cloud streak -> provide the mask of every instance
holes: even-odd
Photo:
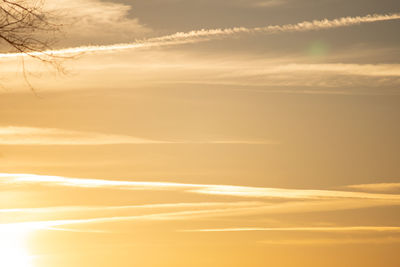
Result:
[[[389,237],[367,238],[356,238],[335,238],[313,239],[277,240],[264,240],[258,242],[267,245],[299,245],[303,246],[304,245],[336,245],[341,244],[339,245],[354,244],[385,244],[400,243],[400,238],[394,237]]]
[[[350,185],[346,187],[353,189],[357,189],[365,191],[385,192],[394,191],[399,191],[400,189],[400,183],[377,183],[373,184],[366,184]]]
[[[275,141],[261,140],[251,141],[253,140],[228,140],[182,141],[154,140],[123,135],[107,134],[89,132],[75,131],[59,129],[49,128],[23,127],[0,127],[0,145],[102,145],[125,144],[225,144],[264,145],[275,145],[280,143]]]
[[[206,41],[210,39],[226,37],[239,34],[275,34],[287,32],[302,32],[329,29],[383,21],[397,20],[400,19],[400,13],[394,13],[392,14],[375,14],[363,16],[349,17],[344,17],[331,20],[325,19],[321,20],[305,21],[296,24],[274,25],[253,28],[239,27],[220,29],[208,29],[196,30],[188,32],[178,32],[174,34],[158,37],[150,38],[138,42],[99,46],[86,46],[55,50],[51,50],[43,52],[34,52],[30,55],[56,55],[75,54],[91,52],[97,52],[132,49],[158,47]],[[19,53],[2,53],[0,58],[11,58],[23,56]]]
[[[400,204],[400,201],[353,199],[341,199],[337,200],[323,200],[317,201],[313,200],[291,201],[287,201],[282,203],[272,202],[214,202],[180,203],[152,204],[123,206],[77,206],[67,207],[63,206],[57,207],[28,208],[6,209],[0,209],[0,214],[19,214],[8,218],[10,219],[2,221],[8,224],[13,223],[18,225],[27,220],[31,220],[33,215],[41,215],[43,221],[49,221],[55,216],[64,218],[81,212],[87,218],[91,213],[96,218],[84,219],[85,223],[95,223],[100,217],[100,223],[108,217],[112,211],[112,218],[110,222],[123,221],[188,220],[211,218],[216,218],[231,217],[244,218],[249,215],[262,216],[276,214],[289,214],[332,211],[339,210],[347,210]],[[70,224],[80,224],[82,220],[74,221]],[[155,210],[165,211],[156,213]],[[147,211],[153,211],[149,215]],[[117,213],[122,215],[117,216]],[[20,223],[14,221],[20,221]]]
[[[97,145],[120,144],[154,144],[173,143],[166,141],[152,140],[122,135],[102,134],[98,133],[74,131],[58,129],[48,128],[22,127],[0,127],[0,145]]]
[[[192,203],[172,203],[150,204],[136,205],[114,206],[57,206],[53,207],[31,208],[0,209],[0,214],[15,213],[33,213],[37,214],[46,213],[57,213],[80,212],[103,211],[115,211],[132,210],[139,209],[137,210],[158,209],[170,209],[193,208],[199,208],[232,207],[247,207],[258,206],[263,204],[263,202],[196,202]]]
[[[0,224],[0,232],[22,229],[23,231],[48,230],[75,231],[74,229],[62,228],[57,228],[60,226],[66,226],[92,224],[113,223],[135,221],[170,221],[206,218],[211,218],[221,216],[230,216],[229,212],[234,209],[228,208],[222,208],[220,209],[215,209],[195,210],[171,212],[147,214],[142,215],[124,216],[98,217],[93,218],[77,219],[50,220],[32,221],[28,221],[12,223],[6,223]],[[400,227],[396,226],[341,226],[337,227],[249,227],[227,228],[217,228],[191,229],[179,230],[179,232],[206,232],[210,233],[227,232],[252,232],[256,231],[271,232],[302,232],[349,233],[400,233]],[[218,214],[222,211],[228,211],[228,214]],[[77,230],[81,232],[89,232],[92,230]]]
[[[91,224],[110,223],[134,221],[169,221],[184,220],[204,218],[209,218],[221,216],[229,216],[231,212],[236,210],[233,208],[222,207],[217,209],[191,210],[171,212],[158,213],[146,214],[142,215],[124,216],[98,217],[93,218],[77,219],[50,220],[32,221],[28,221],[0,224],[0,232],[10,229],[22,229],[25,231],[45,229],[63,230],[58,228],[53,228],[59,226],[78,225]],[[69,231],[68,229],[64,229],[65,231]]]
[[[207,229],[183,230],[181,231],[188,232],[239,232],[258,231],[281,232],[392,232],[396,233],[400,232],[400,227],[394,226],[395,227],[379,226],[348,226],[344,227],[265,227],[267,228],[261,227],[253,227],[231,228]]]
[[[168,190],[209,195],[215,195],[237,197],[276,199],[312,199],[316,200],[331,199],[358,199],[375,200],[392,201],[396,203],[400,201],[400,195],[394,194],[382,194],[358,192],[330,190],[294,189],[271,188],[227,185],[214,185],[185,183],[163,182],[128,181],[116,180],[92,179],[73,178],[58,176],[52,176],[29,174],[14,174],[0,173],[1,182],[7,184],[38,184],[48,186],[57,186],[83,188],[96,188],[126,190]]]
[[[329,64],[292,64],[269,66],[267,65],[263,68],[253,69],[249,68],[240,73],[235,73],[235,75],[251,76],[262,75],[269,75],[285,73],[295,73],[300,74],[308,73],[312,74],[319,73],[326,73],[326,72],[334,74],[366,76],[378,77],[395,76],[400,76],[400,64],[352,64],[333,63]]]
[[[96,188],[118,190],[158,190],[207,195],[221,195],[233,197],[240,197],[259,198],[261,201],[223,202],[168,203],[116,206],[71,206],[28,208],[0,209],[0,214],[18,214],[0,224],[0,229],[15,228],[35,230],[39,229],[70,230],[57,228],[60,226],[123,222],[130,221],[166,221],[189,220],[229,217],[245,217],[250,215],[263,216],[270,214],[301,213],[366,208],[382,206],[400,205],[400,196],[392,194],[381,194],[345,191],[292,189],[221,185],[196,184],[165,182],[149,182],[95,179],[86,179],[28,174],[14,174],[0,173],[0,186],[6,188],[10,185],[30,185],[35,184],[45,186],[70,187],[87,189]],[[252,231],[271,231],[344,232],[400,232],[400,227],[351,226],[353,227],[285,227],[277,228],[251,227],[187,230],[197,232],[229,232]],[[82,212],[86,218],[69,219],[68,216]],[[43,216],[41,221],[30,221],[33,214]],[[281,200],[266,202],[265,199]],[[53,220],[55,215],[58,220]],[[19,221],[15,223],[15,217]]]

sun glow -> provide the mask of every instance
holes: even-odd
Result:
[[[26,245],[27,232],[22,229],[6,227],[5,229],[0,229],[0,266],[5,267],[34,267],[32,260],[32,256],[28,252]]]

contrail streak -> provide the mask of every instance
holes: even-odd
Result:
[[[349,17],[344,17],[331,20],[325,19],[321,20],[305,21],[296,24],[274,25],[253,28],[239,27],[220,29],[204,29],[187,32],[178,32],[174,34],[159,37],[151,38],[131,43],[127,43],[99,46],[85,46],[39,52],[23,53],[6,53],[0,54],[0,58],[12,58],[26,55],[35,56],[52,56],[95,52],[133,49],[157,47],[175,45],[205,41],[215,38],[247,33],[253,33],[276,34],[286,32],[301,32],[335,28],[344,27],[361,24],[382,21],[396,20],[400,19],[400,13],[393,13],[391,14],[375,14],[363,16]]]

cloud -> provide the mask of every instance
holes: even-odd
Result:
[[[260,68],[251,70],[245,70],[242,73],[243,76],[268,75],[274,74],[291,73],[304,74],[309,73],[311,74],[329,72],[338,75],[338,74],[345,75],[372,76],[382,77],[389,76],[400,76],[400,64],[346,64],[340,63],[318,64],[301,64],[288,64],[282,65],[268,66],[265,68]]]
[[[58,230],[71,231],[67,228],[57,228],[60,226],[66,226],[90,224],[94,224],[111,223],[133,221],[167,221],[188,220],[209,218],[225,216],[232,216],[231,212],[235,208],[221,208],[217,209],[192,210],[184,211],[180,211],[148,214],[128,216],[121,216],[99,217],[80,219],[47,220],[33,221],[28,221],[9,223],[4,223],[0,224],[0,232],[7,231],[7,229],[22,229],[25,231],[30,231],[43,229],[52,230]],[[337,233],[341,232],[346,233],[352,233],[356,232],[365,233],[400,233],[400,227],[396,226],[345,226],[343,227],[250,227],[228,228],[211,228],[178,230],[181,232],[244,232],[255,231],[278,232],[316,232]],[[78,230],[84,232],[86,230]]]
[[[42,53],[38,52],[31,55],[39,55],[48,54],[52,55],[69,54],[75,54],[87,52],[117,51],[121,50],[132,49],[158,47],[206,41],[212,39],[247,33],[255,33],[274,34],[286,32],[301,32],[327,29],[350,26],[381,21],[396,20],[400,19],[400,13],[393,14],[377,14],[353,17],[344,17],[331,20],[326,19],[322,20],[304,21],[296,24],[274,25],[253,28],[239,27],[220,29],[208,29],[196,30],[188,32],[178,32],[174,34],[158,37],[146,39],[140,42],[126,43],[110,45],[94,46],[86,46],[47,51]],[[0,54],[0,58],[9,58],[22,56],[20,53],[8,53],[4,54]]]
[[[172,203],[150,204],[136,205],[114,206],[57,206],[53,207],[31,208],[0,209],[0,214],[13,213],[39,213],[66,213],[70,212],[72,213],[76,212],[109,211],[139,210],[156,209],[170,209],[193,208],[200,208],[233,207],[247,207],[258,206],[264,203],[260,202],[195,202],[193,203]]]
[[[0,210],[0,214],[19,214],[19,219],[23,215],[36,214],[40,213],[47,216],[58,214],[65,215],[78,212],[95,212],[95,214],[113,212],[130,212],[129,216],[98,217],[85,219],[63,220],[49,220],[37,222],[22,222],[17,224],[21,226],[49,228],[64,225],[96,223],[126,221],[189,220],[207,218],[234,217],[242,217],[252,215],[285,214],[320,212],[400,205],[400,195],[370,193],[346,191],[290,189],[241,186],[196,184],[167,182],[149,182],[121,180],[87,179],[28,174],[14,174],[0,173],[0,185],[7,187],[9,185],[30,185],[35,184],[45,186],[69,187],[86,189],[95,188],[118,190],[168,191],[182,193],[221,196],[227,196],[235,198],[257,198],[261,201],[229,202],[174,203],[139,205],[117,206],[93,206],[32,208],[18,209],[8,209]],[[281,200],[278,202],[264,202],[267,199]],[[154,213],[154,210],[163,209],[167,212]],[[326,228],[314,228],[322,231]],[[151,210],[152,214],[145,214]]]
[[[21,127],[0,127],[0,145],[102,145],[125,144],[208,144],[243,144],[252,145],[256,144],[263,145],[275,145],[280,143],[274,141],[260,140],[255,141],[247,140],[222,140],[188,141],[177,141],[157,140],[153,140],[123,135],[106,134],[90,132],[86,132],[49,128]]]
[[[365,184],[351,185],[347,186],[347,188],[363,190],[364,191],[373,191],[382,192],[399,191],[400,189],[400,183],[377,183],[373,184]]]
[[[300,189],[265,188],[261,187],[234,186],[224,185],[205,185],[205,186],[191,190],[191,192],[201,193],[202,194],[231,196],[242,197],[271,198],[305,199],[324,199],[347,198],[376,199],[385,199],[400,200],[400,195],[371,194],[367,193],[363,193],[344,191],[322,190]]]
[[[200,55],[190,52],[186,53],[175,51],[137,51],[133,53],[126,52],[116,55],[99,56],[94,54],[71,61],[71,65],[66,64],[66,68],[73,70],[77,74],[63,77],[64,82],[60,84],[59,79],[54,78],[41,79],[42,76],[49,76],[49,69],[41,68],[38,62],[29,68],[34,69],[38,78],[32,76],[30,80],[41,91],[53,91],[55,85],[59,90],[107,90],[112,85],[121,89],[134,90],[138,88],[157,88],[161,86],[165,88],[203,86],[256,93],[307,94],[379,95],[398,94],[398,89],[400,85],[400,64],[318,63],[310,63],[310,59],[303,55],[265,55],[261,56],[236,54]],[[209,142],[222,143],[227,141],[239,143],[279,143],[279,140],[254,140],[250,139],[240,140],[235,139],[226,140],[204,140]],[[24,88],[23,79],[4,79],[8,86],[18,91]],[[16,64],[9,63],[2,66],[0,71],[10,77],[18,71]],[[326,61],[333,62],[340,60],[334,57],[329,57]],[[347,61],[351,59],[347,53],[341,56]]]
[[[127,221],[163,221],[192,220],[229,217],[246,218],[250,215],[257,216],[264,216],[272,214],[290,214],[367,208],[383,206],[400,205],[400,196],[392,194],[381,194],[345,191],[292,189],[221,185],[215,185],[163,182],[146,182],[96,179],[86,179],[28,174],[14,174],[0,173],[0,184],[4,189],[9,185],[37,185],[81,188],[85,189],[94,188],[121,190],[128,190],[169,191],[180,193],[190,193],[208,195],[253,198],[258,198],[258,201],[177,203],[168,203],[116,206],[84,206],[0,209],[0,214],[17,214],[18,216],[5,217],[9,222],[1,224],[0,228],[15,227],[34,229],[48,229],[69,230],[58,228],[59,226],[122,222]],[[374,232],[400,232],[400,227],[392,227],[359,226],[355,227],[314,227],[276,228],[250,227],[189,230],[190,231],[218,232],[239,231],[278,231],[339,232],[361,232],[365,231]],[[79,214],[85,218],[78,218],[69,219],[68,216]],[[35,214],[35,220],[40,213],[42,220],[38,221],[30,221]],[[265,199],[280,200],[266,202]]]
[[[385,244],[400,243],[400,238],[396,237],[388,237],[366,238],[358,238],[352,237],[354,238],[332,238],[314,239],[316,238],[308,239],[280,240],[263,240],[258,242],[267,245],[302,245],[300,246],[307,245],[339,245],[337,244],[343,245],[350,244],[348,245],[355,244]]]
[[[47,128],[23,127],[0,127],[0,145],[97,145],[120,144],[156,144],[171,143],[167,141],[162,141],[145,139],[122,135],[102,134],[98,133],[84,132]]]
[[[201,85],[211,87],[228,87],[233,90],[240,90],[259,93],[312,94],[376,95],[398,94],[400,82],[400,65],[379,63],[373,64],[360,64],[360,62],[376,62],[376,58],[381,58],[382,54],[366,55],[360,56],[360,52],[349,51],[339,55],[328,55],[324,60],[329,63],[318,63],[305,54],[270,54],[256,55],[251,53],[244,55],[221,52],[217,54],[201,54],[171,50],[127,50],[118,54],[109,52],[133,48],[146,48],[182,43],[190,43],[215,38],[208,36],[190,37],[187,32],[180,35],[170,35],[164,40],[149,39],[139,42],[109,46],[99,46],[81,47],[55,51],[55,53],[80,53],[79,51],[105,52],[100,55],[90,53],[84,57],[79,57],[75,60],[65,62],[64,66],[76,74],[64,76],[61,84],[57,78],[49,76],[49,69],[32,60],[27,60],[27,65],[37,76],[30,77],[31,83],[42,91],[53,91],[55,85],[60,90],[78,90],[107,89],[111,86],[132,90],[145,87],[168,87]],[[16,90],[27,90],[23,79],[14,79],[8,78],[20,71],[19,61],[12,57],[1,67],[1,72],[6,73],[3,83]],[[354,61],[353,54],[359,55],[364,61],[356,60],[357,63],[340,63]],[[251,144],[254,140],[232,140],[238,143],[246,143]],[[0,54],[8,58],[12,54]],[[215,142],[225,142],[225,140],[211,140]],[[385,51],[386,56],[394,51]],[[43,80],[43,76],[50,77]]]
[[[263,202],[259,201],[245,202],[209,202],[187,203],[176,203],[118,206],[81,206],[67,207],[63,206],[57,207],[28,208],[10,209],[0,209],[0,214],[18,214],[18,216],[4,217],[3,222],[18,224],[28,223],[32,219],[32,215],[40,215],[43,221],[48,221],[55,216],[65,218],[72,215],[76,216],[77,213],[84,214],[85,217],[93,217],[95,218],[84,219],[84,223],[128,221],[183,220],[191,220],[209,218],[217,218],[230,217],[245,218],[250,215],[255,216],[261,216],[277,214],[294,214],[316,212],[323,212],[341,210],[347,210],[400,204],[400,201],[353,199],[341,199],[339,200],[310,200],[278,202]],[[67,224],[80,224],[81,220],[76,221],[74,220]],[[110,215],[110,211],[113,219],[107,220],[105,214]],[[65,219],[57,221],[64,225]],[[155,214],[155,210],[161,211]],[[148,214],[149,210],[153,213]],[[118,216],[115,214],[123,214]]]
[[[92,0],[54,0],[45,2],[45,9],[56,16],[56,23],[63,25],[62,30],[64,36],[60,40],[60,45],[80,45],[90,43],[108,43],[117,41],[121,42],[135,38],[143,37],[147,33],[152,32],[149,28],[141,24],[137,18],[130,18],[131,7],[130,5],[108,1]]]
[[[354,64],[332,63],[323,64],[309,63],[305,63],[303,59],[297,58],[298,63],[274,62],[274,59],[262,60],[247,59],[247,60],[240,59],[223,62],[208,62],[209,69],[202,68],[205,63],[197,61],[197,73],[204,73],[207,79],[199,80],[195,75],[191,75],[188,70],[194,67],[189,64],[182,64],[180,68],[188,73],[185,77],[175,78],[172,74],[167,82],[181,84],[196,84],[222,86],[235,86],[240,90],[254,92],[294,93],[317,94],[359,94],[374,93],[383,94],[393,92],[384,88],[396,88],[400,83],[400,64]]]
[[[258,1],[252,4],[252,6],[257,7],[273,7],[280,6],[286,4],[286,1],[280,0],[267,0],[263,1]]]
[[[326,190],[298,189],[291,189],[273,188],[244,186],[224,185],[216,185],[181,183],[167,182],[152,182],[130,181],[95,179],[86,179],[57,176],[52,176],[29,174],[14,174],[0,173],[1,182],[7,184],[39,184],[47,186],[61,186],[81,188],[97,188],[127,190],[168,190],[209,195],[215,195],[237,197],[276,199],[308,199],[321,200],[325,199],[329,200],[340,199],[388,200],[397,203],[400,201],[400,195],[390,194],[381,194],[358,192]]]
[[[288,0],[236,0],[226,1],[216,0],[218,1],[212,0],[203,0],[198,3],[199,4],[216,5],[223,5],[224,7],[228,6],[234,6],[244,8],[271,7],[280,6],[288,3]],[[186,1],[187,0],[151,0],[156,4],[161,3],[165,3],[167,2],[173,4],[182,3]]]
[[[230,216],[229,211],[235,210],[233,208],[220,207],[222,208],[216,209],[193,210],[170,212],[146,214],[142,215],[123,216],[100,217],[81,219],[46,220],[34,221],[28,221],[0,224],[0,232],[5,231],[8,229],[23,229],[24,231],[28,231],[44,229],[49,229],[62,230],[54,227],[60,226],[89,224],[110,223],[132,221],[169,221],[184,220],[204,218],[209,218],[221,216]],[[69,231],[68,229],[64,229],[65,231]]]
[[[237,5],[241,7],[256,8],[268,8],[281,6],[287,4],[287,0],[256,0],[252,1],[244,0],[237,0],[235,1],[230,1],[231,4]]]
[[[332,20],[324,19],[325,20],[304,21],[296,24],[276,25],[252,28],[240,27],[221,29],[204,29],[196,31],[184,32],[180,32],[170,35],[148,39],[149,42],[169,41],[190,40],[191,38],[208,37],[220,37],[234,35],[242,33],[267,33],[271,34],[283,32],[299,32],[317,30],[334,28],[351,26],[366,23],[370,23],[379,21],[396,20],[400,19],[400,13],[396,14],[383,14],[385,15],[377,14],[369,15],[361,17],[360,16],[354,17],[344,17]]]
[[[400,227],[394,226],[396,227],[378,226],[346,226],[344,227],[252,227],[230,228],[208,229],[182,230],[185,232],[239,232],[258,231],[281,232],[387,232],[400,233]]]
[[[57,226],[77,225],[103,223],[109,223],[135,221],[169,221],[190,220],[210,218],[217,218],[231,216],[241,216],[254,208],[263,206],[266,203],[258,202],[199,202],[197,203],[173,203],[153,204],[122,206],[79,206],[67,207],[63,206],[57,207],[28,208],[10,209],[0,209],[0,214],[7,215],[2,218],[2,224],[0,224],[0,230],[6,228],[17,228],[33,230],[44,229],[55,229],[62,230]],[[32,221],[32,218],[37,219],[39,215],[41,220]],[[78,219],[76,217],[78,213],[82,217]],[[67,219],[71,217],[72,215],[74,219]],[[69,231],[67,228],[63,230]]]
[[[235,215],[235,208],[231,206],[230,206],[211,209],[191,210],[169,212],[145,214],[138,215],[122,216],[96,217],[92,218],[76,219],[47,220],[33,221],[28,221],[0,224],[0,232],[9,229],[24,229],[25,231],[30,230],[28,231],[43,229],[57,229],[58,226],[79,225],[89,224],[110,223],[133,221],[165,221],[188,220],[210,218]],[[179,230],[182,232],[240,232],[257,231],[280,232],[342,232],[346,233],[355,232],[370,232],[383,233],[387,232],[394,233],[400,233],[400,227],[394,226],[348,226],[344,227],[251,227],[229,228],[211,228],[199,229]],[[68,231],[68,229],[63,230]]]

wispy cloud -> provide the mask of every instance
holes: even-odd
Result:
[[[17,228],[34,230],[41,229],[50,229],[70,231],[64,227],[59,229],[60,226],[94,224],[101,223],[113,223],[131,221],[167,221],[190,220],[229,217],[243,218],[249,215],[287,214],[353,209],[393,205],[400,205],[400,195],[340,191],[320,190],[288,189],[222,185],[210,185],[163,182],[148,182],[71,178],[67,177],[26,174],[9,174],[1,173],[0,178],[1,186],[14,185],[26,185],[37,184],[47,186],[56,186],[82,188],[94,188],[128,190],[166,190],[178,192],[195,193],[210,195],[223,195],[235,197],[252,197],[264,199],[275,199],[286,200],[277,202],[251,201],[229,202],[166,203],[117,206],[87,206],[27,208],[0,209],[0,214],[18,214],[17,220],[10,218],[7,223],[0,224],[0,229]],[[273,231],[344,232],[400,232],[400,227],[366,226],[350,227],[282,227],[278,228],[266,227],[251,227],[187,230],[197,232],[227,232],[250,231]],[[84,218],[67,219],[69,215],[84,212]],[[43,220],[31,221],[31,214],[40,215]],[[55,215],[58,220],[53,220]]]
[[[239,0],[235,1],[230,1],[230,4],[233,4],[242,7],[247,8],[245,7],[254,8],[267,8],[281,6],[286,4],[289,2],[286,0],[257,0],[253,1],[243,0]]]
[[[111,223],[133,221],[168,221],[187,220],[203,218],[210,218],[222,216],[229,216],[231,212],[236,210],[234,208],[226,207],[222,207],[217,209],[189,210],[169,212],[145,214],[144,215],[122,216],[99,217],[80,219],[45,220],[16,222],[12,223],[6,223],[0,224],[0,232],[5,231],[8,229],[24,229],[24,231],[28,231],[44,229],[52,229],[59,226],[77,225],[92,224]],[[59,227],[55,229],[61,230]],[[64,230],[68,232],[68,229]]]
[[[278,214],[294,214],[331,211],[340,210],[347,210],[400,204],[400,201],[355,199],[341,199],[337,200],[321,200],[317,201],[313,200],[289,201],[281,203],[255,201],[251,202],[210,202],[188,203],[177,203],[155,204],[123,206],[94,206],[54,207],[32,208],[6,209],[0,210],[0,214],[18,214],[18,216],[4,217],[2,221],[8,224],[26,225],[32,218],[31,214],[40,215],[43,221],[47,222],[51,221],[60,225],[64,225],[65,219],[55,222],[50,218],[66,218],[78,212],[86,218],[92,216],[92,218],[82,220],[67,220],[69,224],[74,224],[104,222],[132,221],[179,220],[188,220],[231,217],[229,218],[245,218],[250,215],[259,216]],[[112,217],[109,217],[111,211]]]
[[[266,140],[236,140],[232,139],[226,140],[215,140],[193,141],[180,141],[154,140],[123,135],[107,134],[77,131],[49,128],[23,127],[0,127],[0,145],[101,145],[124,144],[245,144],[250,145],[254,144],[265,145],[274,145],[279,144],[279,142]]]
[[[378,226],[347,226],[343,227],[265,227],[267,228],[259,227],[253,227],[231,228],[207,229],[183,230],[181,231],[188,232],[228,232],[259,231],[263,231],[286,232],[396,232],[400,232],[400,227],[394,226],[396,227]]]
[[[400,76],[400,64],[352,64],[332,63],[330,64],[292,64],[269,66],[265,66],[264,68],[252,69],[244,70],[241,75],[245,76],[252,75],[259,75],[289,73],[298,73],[302,74],[307,73],[317,73],[328,72],[336,74],[349,75],[372,76]]]
[[[142,24],[137,18],[132,18],[131,13],[131,5],[109,1],[93,0],[53,0],[44,2],[44,8],[56,17],[58,24],[65,25],[62,29],[63,34],[63,38],[59,38],[59,45],[81,45],[87,43],[99,43],[123,42],[132,38],[132,36],[138,37],[150,33],[151,29]]]
[[[107,211],[139,210],[158,209],[171,209],[194,208],[201,208],[206,209],[220,207],[247,207],[258,206],[266,203],[260,202],[194,202],[192,203],[172,203],[150,204],[135,205],[113,206],[56,206],[52,207],[30,208],[0,209],[0,213],[6,214],[7,213],[61,213],[76,212]]]
[[[65,83],[60,84],[58,79],[43,79],[32,77],[31,81],[41,90],[52,92],[55,84],[59,90],[106,90],[111,82],[120,89],[134,90],[138,88],[177,87],[187,87],[202,86],[259,93],[302,94],[333,94],[356,95],[364,94],[373,95],[399,94],[400,78],[400,64],[382,64],[341,63],[336,57],[325,58],[329,63],[321,63],[311,62],[309,57],[297,54],[285,55],[266,55],[262,57],[238,54],[227,56],[223,54],[200,56],[191,52],[155,50],[116,54],[111,56],[104,56],[92,55],[68,62],[66,67],[75,71],[76,75],[62,77]],[[229,140],[202,140],[222,143],[227,141],[245,144],[258,143],[278,143],[280,140],[253,140],[247,137],[243,140],[233,137]],[[0,71],[10,76],[14,75],[18,70],[16,65],[11,63],[0,67]],[[21,79],[13,79],[4,82],[10,87],[18,91],[24,88]],[[50,74],[48,69],[40,68],[40,64],[32,62],[32,68],[39,77]],[[351,62],[349,55],[345,53],[340,60]],[[107,82],[103,81],[107,76]]]
[[[353,189],[357,189],[365,191],[388,192],[399,191],[400,189],[400,183],[376,183],[372,184],[366,184],[350,185],[346,187]]]
[[[373,194],[344,191],[324,190],[300,189],[265,188],[259,187],[236,186],[222,185],[208,185],[201,188],[196,188],[190,191],[203,194],[232,196],[243,197],[277,198],[300,199],[323,199],[346,198],[376,199],[385,199],[400,200],[400,195]]]
[[[153,144],[172,143],[167,141],[152,140],[122,135],[105,134],[88,132],[84,132],[67,130],[47,128],[23,127],[0,127],[0,145],[96,145],[119,144]]]
[[[224,185],[216,185],[181,183],[165,182],[150,182],[122,180],[87,179],[29,174],[14,174],[0,173],[0,185],[6,188],[10,185],[37,185],[81,188],[85,189],[94,188],[125,190],[164,190],[180,193],[191,193],[209,195],[252,198],[259,198],[259,201],[220,202],[168,203],[116,206],[84,206],[0,209],[0,214],[19,214],[13,220],[13,216],[0,225],[0,229],[17,228],[34,230],[41,229],[51,229],[69,231],[65,226],[79,225],[79,231],[86,231],[81,229],[81,225],[90,224],[126,222],[131,221],[169,221],[192,220],[229,217],[230,218],[244,218],[249,215],[262,216],[269,214],[288,214],[342,210],[366,208],[395,205],[400,205],[400,196],[392,194],[382,194],[345,191],[293,189],[271,188]],[[212,228],[192,230],[188,231],[209,232],[264,231],[281,231],[336,232],[400,232],[400,227],[366,226],[350,227],[286,227],[282,228],[258,227],[225,228],[217,229]],[[32,214],[40,215],[42,219],[37,221],[32,221]],[[274,199],[279,201],[265,201],[265,199]],[[76,213],[80,213],[81,218],[76,218]],[[73,213],[75,218],[68,219]]]
[[[109,210],[116,211],[126,209],[141,209],[145,208],[150,210],[162,208],[198,208],[200,209],[183,210],[145,214],[139,214],[119,216],[100,216],[78,219],[39,220],[35,221],[26,220],[18,222],[4,223],[0,224],[0,231],[4,231],[8,229],[20,229],[29,230],[50,229],[69,231],[66,227],[62,229],[58,226],[66,226],[91,224],[112,223],[135,221],[169,221],[190,220],[229,217],[240,217],[245,215],[256,214],[282,213],[294,211],[295,212],[301,212],[301,209],[292,209],[300,206],[294,205],[285,211],[288,206],[278,204],[257,202],[235,202],[233,203],[193,203],[165,204],[111,207],[56,207],[32,209],[24,209],[6,210],[6,213],[11,212],[51,212],[64,212],[63,217],[66,216],[65,212],[78,211],[82,212],[95,211],[105,211]],[[400,232],[400,227],[394,226],[347,226],[345,227],[251,227],[229,228],[215,228],[199,229],[179,230],[183,232],[236,232],[259,231],[301,232],[391,232],[396,233]],[[351,208],[342,204],[341,209]],[[308,204],[304,202],[303,209]],[[313,209],[308,208],[308,212]],[[84,232],[87,230],[78,230]]]
[[[265,1],[260,1],[253,3],[253,6],[256,7],[271,7],[280,6],[286,4],[286,1],[282,0],[263,0]]]
[[[343,199],[347,198],[354,199],[387,200],[396,201],[400,201],[400,195],[390,194],[381,194],[358,192],[347,191],[300,189],[288,189],[244,186],[224,185],[193,184],[187,183],[161,182],[126,181],[118,180],[90,179],[74,178],[58,176],[50,176],[30,174],[13,174],[1,173],[0,178],[2,183],[23,184],[38,184],[50,186],[60,186],[88,188],[103,188],[125,190],[176,190],[191,193],[237,197],[263,198],[300,199]]]
[[[258,242],[267,245],[302,245],[300,246],[307,245],[330,245],[363,244],[383,244],[400,243],[400,238],[396,237],[387,237],[365,238],[358,238],[355,237],[351,238],[322,238],[318,239],[314,238],[310,239],[300,239],[284,240],[286,239],[280,240],[263,240]]]
[[[230,36],[239,34],[250,33],[255,33],[274,34],[286,32],[302,32],[344,27],[381,21],[397,20],[400,19],[400,13],[394,13],[392,14],[377,14],[353,17],[344,17],[331,20],[327,19],[322,20],[304,21],[296,24],[274,25],[253,28],[239,27],[220,29],[208,29],[196,30],[188,32],[178,32],[174,34],[152,38],[139,42],[119,44],[100,46],[88,46],[78,47],[56,50],[46,51],[42,53],[32,53],[32,55],[40,55],[47,54],[51,55],[70,54],[75,54],[87,52],[95,52],[119,50],[145,48],[157,47],[174,45],[197,42],[206,41],[210,39]],[[0,58],[5,58],[20,57],[22,53],[10,53],[6,54],[0,54]]]

